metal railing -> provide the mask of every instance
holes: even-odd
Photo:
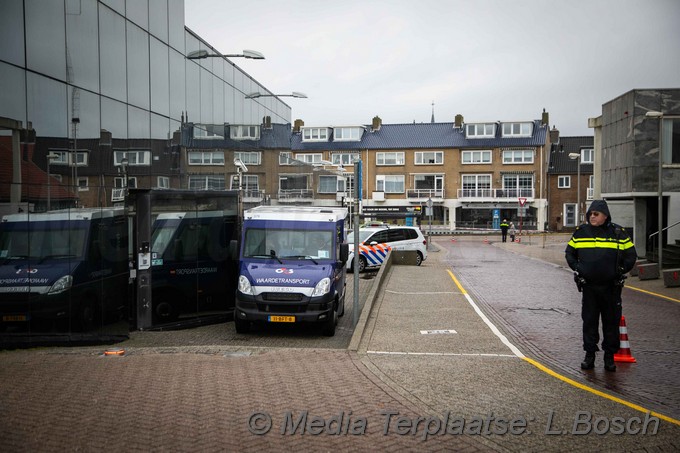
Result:
[[[435,199],[444,199],[445,191],[442,189],[407,189],[407,198],[422,199],[426,199],[430,198]]]
[[[279,201],[286,202],[292,202],[304,200],[305,201],[310,201],[314,198],[314,193],[313,189],[290,189],[286,190],[279,190],[278,195]]]
[[[519,198],[527,198],[527,201],[531,201],[535,196],[535,191],[533,188],[529,189],[525,188],[515,189],[492,189],[457,189],[457,196],[459,200],[478,200],[482,199],[497,200],[510,200],[515,201]]]

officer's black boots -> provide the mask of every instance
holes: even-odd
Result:
[[[605,370],[611,372],[615,372],[617,367],[616,366],[614,362],[614,355],[610,353],[605,353],[604,358],[604,366]]]
[[[583,361],[581,364],[581,368],[585,370],[593,369],[594,368],[595,356],[596,358],[595,352],[587,352]]]

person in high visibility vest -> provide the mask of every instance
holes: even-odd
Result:
[[[578,289],[582,292],[583,348],[586,352],[581,369],[593,369],[599,340],[599,325],[601,317],[603,338],[601,346],[604,352],[604,366],[607,371],[615,372],[614,355],[619,349],[619,324],[622,313],[621,306],[621,295],[626,273],[632,269],[637,259],[637,255],[633,242],[624,228],[611,222],[611,217],[607,203],[603,200],[594,200],[586,214],[586,223],[577,227],[566,247],[565,257],[569,267],[573,270]]]
[[[507,219],[503,219],[503,220],[500,225],[502,236],[502,242],[507,242],[507,236],[509,225]]]

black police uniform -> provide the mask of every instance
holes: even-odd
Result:
[[[603,335],[602,348],[605,353],[605,366],[608,371],[616,371],[612,356],[619,350],[619,326],[621,315],[621,295],[623,284],[623,275],[632,269],[637,258],[636,250],[628,233],[621,227],[611,222],[611,217],[607,204],[604,200],[594,200],[586,214],[586,219],[590,219],[590,212],[597,211],[608,217],[602,226],[594,227],[587,221],[576,229],[565,250],[565,256],[569,266],[575,272],[580,283],[579,288],[582,292],[583,348],[586,352],[586,359],[582,365],[584,369],[593,368],[594,354],[598,350],[599,334],[599,320],[601,316]]]
[[[502,234],[502,242],[506,242],[507,240],[507,236],[509,225],[507,222],[508,221],[504,219],[500,224],[500,226]]]

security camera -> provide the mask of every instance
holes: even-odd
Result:
[[[239,168],[242,172],[248,172],[248,168],[247,167],[242,161],[240,158],[235,158],[234,161],[234,165]]]

